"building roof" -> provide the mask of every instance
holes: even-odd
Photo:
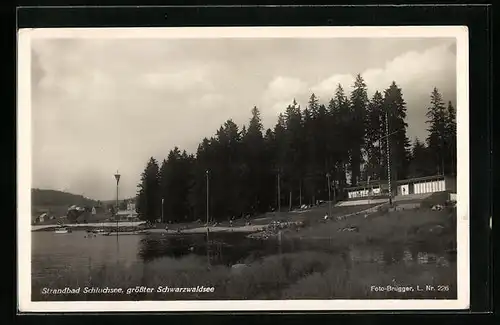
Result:
[[[414,178],[403,180],[396,181],[395,183],[400,184],[412,183],[428,181],[439,180],[444,180],[446,176],[442,175],[435,175],[433,176],[428,176],[424,177]]]
[[[345,190],[350,191],[364,190],[368,190],[371,188],[377,188],[385,185],[388,183],[380,183],[374,184],[370,183],[369,187],[368,185],[361,186],[363,185],[347,187],[346,186]]]
[[[121,210],[117,212],[117,215],[136,215],[137,213],[136,211],[132,210]]]
[[[371,181],[368,186],[368,182],[363,182],[362,185],[354,186],[345,188],[345,190],[350,191],[362,190],[366,190],[373,187],[386,187],[388,183],[387,180],[383,180],[385,181]],[[420,182],[437,180],[441,180],[445,178],[445,176],[443,175],[433,175],[435,176],[430,176],[415,178],[393,181],[392,184],[404,184]],[[364,184],[363,183],[366,183],[366,185]]]

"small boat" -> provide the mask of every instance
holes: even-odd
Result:
[[[61,234],[70,233],[72,232],[72,230],[66,227],[58,227],[60,228],[56,228],[54,232],[57,234]]]
[[[95,234],[103,235],[109,232],[110,231],[106,231],[103,226],[103,223],[101,222],[100,228],[96,229],[94,229],[91,231]]]

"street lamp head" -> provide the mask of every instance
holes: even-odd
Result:
[[[115,175],[114,176],[116,180],[117,184],[118,184],[119,181],[121,176],[118,171],[117,171]]]

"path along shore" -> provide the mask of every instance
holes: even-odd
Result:
[[[249,233],[263,231],[266,225],[247,225],[245,226],[223,227],[209,227],[209,233],[220,232],[242,232]],[[207,227],[196,227],[198,228],[185,229],[180,232],[182,233],[207,233]],[[158,233],[173,234],[180,233],[175,229],[170,230],[160,229],[148,229],[148,233]]]
[[[209,227],[209,232],[244,232],[251,233],[253,232],[262,231],[265,226],[263,225],[245,225],[247,226],[224,227]],[[75,224],[66,224],[63,226],[70,228],[111,228],[116,227],[116,222],[108,222],[106,223],[97,223]],[[198,227],[194,228],[186,229],[181,230],[181,233],[206,233],[208,227]],[[145,229],[150,233],[157,233],[174,234],[179,232],[175,229],[171,229],[167,230],[163,229]],[[52,229],[58,227],[57,225],[32,225],[32,231],[42,231],[48,229]],[[144,222],[119,222],[118,225],[120,228],[129,227],[137,227],[144,224]]]
[[[106,222],[102,223],[88,223],[68,224],[64,224],[64,227],[73,228],[93,228],[116,227],[117,223],[115,222]],[[51,224],[49,225],[32,225],[31,227],[32,231],[37,231],[46,229],[50,229],[60,227],[56,224]],[[118,227],[136,227],[146,223],[142,221],[138,222],[118,222]]]

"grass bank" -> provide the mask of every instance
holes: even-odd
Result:
[[[283,232],[283,237],[310,240],[326,240],[332,245],[337,247],[367,245],[402,245],[422,242],[442,245],[452,251],[456,246],[456,209],[447,209],[439,211],[433,211],[427,208],[399,211],[389,211],[384,208],[377,212],[367,215],[356,215],[340,220],[332,220],[308,223],[299,231],[290,229]],[[349,228],[356,231],[341,231]]]

